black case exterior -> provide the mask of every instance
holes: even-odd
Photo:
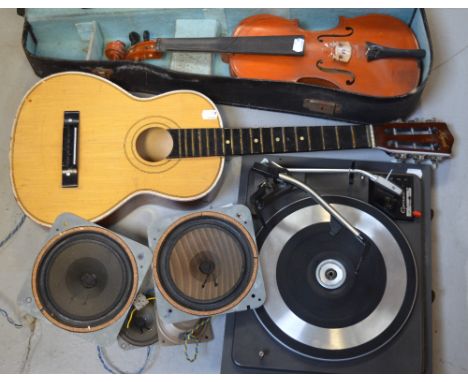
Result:
[[[35,73],[41,77],[64,71],[82,71],[99,75],[108,79],[129,91],[154,94],[180,89],[189,89],[203,93],[216,103],[258,109],[298,114],[350,122],[378,123],[391,121],[408,117],[416,107],[431,71],[432,59],[430,63],[429,73],[414,92],[398,97],[374,97],[349,93],[341,90],[320,87],[308,84],[242,79],[192,74],[169,70],[141,62],[136,63],[125,61],[105,61],[67,60],[37,56],[28,51],[26,43],[29,36],[36,43],[33,29],[25,18],[22,39],[23,49]],[[420,10],[428,38],[432,58],[432,44],[424,10]]]

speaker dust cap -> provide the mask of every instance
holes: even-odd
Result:
[[[258,259],[256,246],[251,236],[244,226],[230,216],[217,212],[198,212],[184,216],[171,225],[161,237],[155,249],[153,271],[156,284],[160,292],[169,303],[184,312],[196,315],[211,315],[223,313],[238,304],[248,293],[255,281],[258,267]]]
[[[99,330],[110,325],[120,318],[128,309],[132,302],[136,292],[138,281],[138,275],[135,260],[130,250],[123,240],[111,232],[103,228],[95,226],[88,227],[76,227],[68,230],[48,241],[41,251],[33,268],[32,287],[33,293],[37,306],[45,317],[55,325],[67,330],[75,332],[89,332]]]

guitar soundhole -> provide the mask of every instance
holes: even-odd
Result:
[[[157,162],[166,159],[173,149],[173,141],[171,135],[166,129],[158,127],[151,127],[146,129],[140,133],[136,140],[136,150],[139,156],[146,161],[153,162]]]

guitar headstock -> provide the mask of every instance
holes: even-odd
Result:
[[[374,125],[374,137],[376,147],[381,149],[398,159],[414,159],[418,161],[431,160],[436,163],[451,156],[454,139],[447,126],[446,123],[440,122],[424,121],[426,122],[399,122]]]

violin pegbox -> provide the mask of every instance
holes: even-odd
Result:
[[[426,121],[422,122],[397,122],[374,125],[374,130],[375,147],[384,150],[389,154],[400,160],[413,159],[418,162],[428,160],[437,163],[444,159],[451,157],[454,139],[448,128],[446,123],[434,121]]]

